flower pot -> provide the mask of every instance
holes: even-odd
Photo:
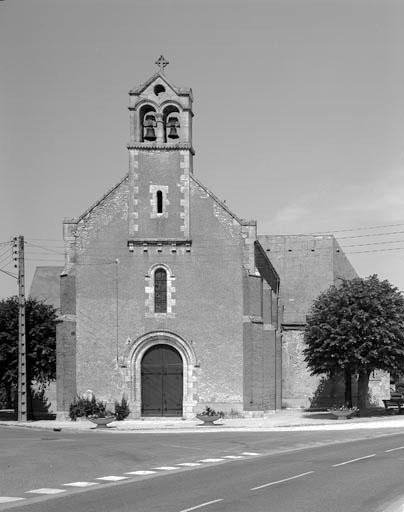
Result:
[[[203,422],[203,425],[213,425],[215,421],[219,420],[222,417],[218,415],[211,415],[197,414],[196,416],[199,420]]]
[[[115,421],[115,417],[113,416],[109,417],[91,417],[93,418],[88,417],[88,420],[95,424],[96,424],[96,428],[108,428],[107,425],[112,422]]]
[[[332,411],[328,411],[339,420],[348,419],[353,415],[355,411],[349,410],[351,411],[345,410],[330,410]]]

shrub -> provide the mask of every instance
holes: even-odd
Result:
[[[222,411],[216,411],[208,406],[206,406],[204,411],[198,414],[208,416],[218,416],[222,418],[225,416],[224,412]]]
[[[130,413],[130,411],[126,398],[123,396],[120,403],[117,401],[115,401],[115,412],[116,420],[121,421],[125,419]]]
[[[94,394],[91,399],[78,396],[70,405],[69,410],[69,415],[72,421],[76,421],[78,417],[96,416],[100,417],[104,417],[107,413],[105,404],[102,401],[96,400]]]

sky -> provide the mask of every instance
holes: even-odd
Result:
[[[26,276],[27,291],[36,265],[63,265],[62,218],[79,216],[128,172],[128,91],[146,80],[157,70],[155,61],[162,53],[170,63],[165,74],[173,84],[192,88],[194,96],[193,144],[196,151],[193,173],[240,217],[257,220],[259,234],[334,233],[360,276],[376,274],[404,291],[404,30],[404,2],[400,0],[113,0],[5,0],[0,2],[0,299],[17,293],[17,280],[4,272],[15,272],[8,242],[15,235],[25,236]]]

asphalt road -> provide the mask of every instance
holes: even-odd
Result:
[[[0,429],[1,457],[0,496],[25,498],[21,501],[0,504],[0,510],[39,512],[65,511],[96,512],[187,512],[192,510],[241,512],[326,511],[369,511],[383,510],[387,503],[404,495],[404,435],[400,434],[374,431],[245,433],[169,434],[59,434],[13,429]],[[53,490],[56,494],[34,492],[45,488]],[[65,485],[70,483],[86,483],[84,487]],[[146,471],[150,474],[127,474],[132,471]],[[123,478],[112,482],[108,477]]]

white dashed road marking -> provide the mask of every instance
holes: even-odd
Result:
[[[377,454],[373,454],[366,456],[350,460],[337,464],[332,465],[332,467],[336,467],[344,465],[361,460],[367,459],[375,456]]]
[[[122,480],[127,479],[130,477],[118,476],[110,475],[112,476],[108,476],[102,477],[97,478],[97,480],[110,481],[118,481]]]
[[[256,490],[271,486],[276,484],[299,478],[309,474],[314,473],[314,471],[311,471],[307,472],[297,475],[284,479],[273,482],[268,483],[257,487],[252,488],[249,490]]]
[[[252,452],[244,452],[240,455],[226,455],[221,458],[210,458],[202,459],[197,462],[189,462],[179,463],[174,466],[163,466],[157,467],[152,470],[138,470],[123,473],[127,475],[139,476],[157,474],[156,470],[165,471],[171,471],[180,469],[182,467],[195,467],[202,466],[202,463],[207,463],[220,462],[228,460],[244,459],[247,456],[255,456],[260,455],[260,453]],[[26,491],[24,493],[51,495],[66,492],[67,489],[49,488],[42,488]],[[62,484],[63,486],[73,488],[82,488],[101,484],[98,482],[78,481]],[[130,476],[122,476],[108,475],[110,476],[97,477],[96,480],[111,482],[121,481],[130,478]],[[0,496],[0,503],[5,503],[24,500],[27,498],[18,497]],[[186,512],[224,500],[219,499],[202,504],[180,512]],[[395,448],[387,451],[392,451],[404,448],[404,447]]]
[[[95,485],[99,485],[99,483],[98,482],[94,482],[78,481],[79,482],[75,482],[63,484],[64,486],[79,487],[86,487]]]
[[[44,494],[49,494],[49,495],[62,493],[67,491],[63,489],[49,488],[40,488],[34,490],[26,491],[27,493]]]
[[[399,447],[386,450],[385,449],[385,453],[392,452],[398,450],[404,449],[404,446],[401,446]]]
[[[214,500],[207,502],[201,504],[193,507],[182,510],[179,512],[190,512],[199,508],[222,501],[224,500],[222,499],[216,499],[218,500]]]
[[[124,474],[133,475],[146,475],[155,474],[156,472],[157,471],[145,470],[139,470],[137,471],[127,472]]]
[[[225,460],[226,459],[220,458],[206,458],[208,459],[203,459],[198,462],[217,462]]]

